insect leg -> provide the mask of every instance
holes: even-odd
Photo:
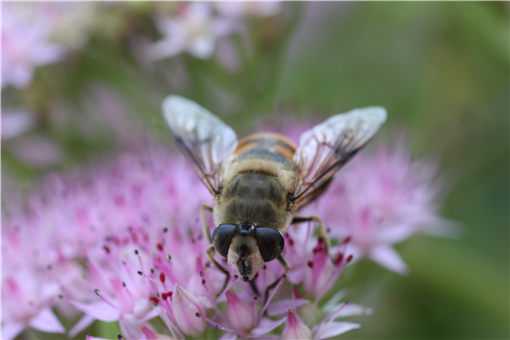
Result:
[[[250,287],[255,296],[260,296],[260,294],[258,288],[256,284],[256,280],[258,275],[258,272],[253,279],[249,281]]]
[[[284,269],[284,273],[278,278],[268,286],[266,288],[264,295],[264,303],[263,305],[265,306],[269,298],[271,291],[279,284],[282,279],[286,277],[289,270],[288,264],[282,256],[282,254],[278,255],[277,259],[283,267]]]
[[[223,285],[221,289],[216,295],[216,297],[219,297],[224,292],[227,287],[230,280],[230,272],[226,269],[220,264],[218,263],[214,257],[215,249],[213,245],[211,244],[207,250],[207,255],[210,261],[225,275],[225,279]]]
[[[210,233],[210,231],[206,214],[207,212],[211,213],[213,212],[213,208],[212,207],[205,204],[201,204],[199,212],[200,214],[200,218],[202,225],[204,235],[208,240],[210,244],[212,241]]]
[[[314,222],[316,223],[315,227],[318,228],[318,234],[319,240],[323,240],[321,241],[324,242],[325,247],[328,254],[329,256],[330,240],[330,239],[325,226],[320,217],[316,216],[308,216],[304,217],[300,216],[297,216],[292,218],[291,224],[296,224],[308,222]]]

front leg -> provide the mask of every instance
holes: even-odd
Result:
[[[215,251],[214,245],[210,244],[207,250],[207,255],[210,261],[225,275],[225,279],[222,287],[220,291],[216,294],[216,298],[220,296],[221,296],[227,287],[230,280],[230,272],[220,264],[218,263],[214,257]]]
[[[281,254],[277,257],[278,262],[282,265],[284,269],[284,273],[272,283],[268,286],[266,288],[264,295],[264,301],[263,306],[265,306],[269,299],[270,294],[273,289],[280,283],[280,281],[286,277],[289,270],[288,264],[287,263]]]
[[[325,226],[320,217],[316,216],[308,216],[304,217],[300,216],[297,216],[292,219],[291,224],[297,224],[309,222],[314,222],[316,223],[315,228],[318,228],[319,238],[320,241],[324,242],[324,244],[326,251],[329,257],[329,250],[331,242]]]

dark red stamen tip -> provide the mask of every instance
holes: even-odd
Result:
[[[161,283],[165,283],[165,280],[166,278],[164,273],[160,273],[159,280],[160,278]]]
[[[149,300],[155,305],[158,305],[159,303],[159,298],[155,296],[151,296],[150,298],[149,296]]]
[[[308,260],[307,265],[309,268],[313,268],[313,261],[309,261]]]
[[[346,258],[346,262],[348,263],[352,261],[353,257],[354,256],[350,255]]]
[[[338,253],[340,254],[337,254],[333,261],[334,264],[336,265],[340,265],[342,262],[343,258],[343,254],[342,253]]]
[[[173,293],[174,292],[168,291],[167,292],[163,292],[161,296],[163,300],[166,300],[172,297]]]
[[[159,243],[157,243],[157,248],[159,251],[163,251],[164,247],[163,248],[163,244]]]

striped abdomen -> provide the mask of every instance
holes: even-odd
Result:
[[[290,139],[283,135],[275,133],[269,133],[257,133],[247,136],[239,141],[236,149],[234,153],[239,159],[256,158],[260,158],[274,161],[286,164],[291,163],[296,149],[295,144]]]

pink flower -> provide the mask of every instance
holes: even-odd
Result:
[[[31,129],[34,123],[33,115],[25,111],[19,110],[2,110],[1,116],[2,122],[2,140],[8,140],[18,136],[22,134]]]
[[[211,57],[214,51],[217,39],[230,33],[233,28],[229,21],[214,15],[210,4],[206,3],[192,3],[183,6],[179,13],[174,18],[158,18],[157,22],[159,29],[163,35],[163,39],[148,47],[147,56],[149,60],[156,60],[174,56],[183,52],[187,52],[195,57],[205,59]]]
[[[85,39],[86,28],[92,20],[93,7],[86,4],[30,3],[22,3],[6,2],[1,4],[3,12],[2,19],[2,87],[10,85],[20,88],[26,87],[32,78],[35,68],[61,60],[70,47],[79,47]]]
[[[221,14],[225,16],[230,17],[237,18],[245,16],[260,16],[262,17],[275,15],[279,13],[281,9],[281,2],[277,1],[240,1],[238,2],[228,1],[215,2],[216,7]]]
[[[2,86],[11,85],[21,88],[27,85],[31,80],[33,71],[35,67],[55,62],[63,56],[64,51],[61,47],[54,43],[50,42],[51,27],[46,21],[42,20],[36,16],[29,15],[23,7],[27,5],[12,3],[5,3],[1,5],[3,9],[2,22]]]
[[[19,266],[4,258],[2,280],[2,289],[3,339],[13,339],[25,328],[30,327],[44,332],[55,333],[64,333],[64,328],[51,309],[62,299],[62,286],[72,284],[79,276],[80,272],[75,265],[68,263],[62,263],[58,266],[49,265],[43,269],[29,266]],[[32,254],[18,253],[14,256],[23,257],[33,256]]]
[[[392,245],[419,231],[435,230],[428,227],[443,221],[438,217],[436,205],[438,190],[433,177],[435,173],[427,163],[412,162],[404,150],[381,149],[375,154],[361,155],[343,170],[322,199],[304,212],[322,216],[334,241],[327,252],[324,241],[317,239],[313,224],[292,226],[287,230],[283,255],[290,267],[286,277],[280,263],[271,260],[260,270],[254,284],[260,295],[254,293],[250,284],[238,278],[233,271],[225,294],[217,297],[225,278],[205,254],[209,242],[202,234],[198,211],[200,204],[210,202],[210,197],[186,161],[161,148],[153,146],[138,152],[124,153],[110,163],[85,171],[50,178],[22,204],[10,203],[2,217],[3,291],[3,322],[8,336],[13,337],[27,327],[56,332],[64,331],[50,310],[63,303],[70,304],[85,314],[70,332],[73,336],[95,320],[117,321],[126,339],[153,339],[161,336],[150,327],[151,320],[159,318],[166,326],[165,333],[173,338],[206,336],[210,328],[216,328],[222,339],[275,337],[279,326],[286,323],[283,336],[325,339],[359,327],[357,323],[338,321],[341,317],[367,314],[367,309],[351,304],[341,304],[338,294],[324,306],[319,303],[335,285],[353,256],[368,256],[388,264],[388,253],[381,255],[381,249],[392,252]],[[267,288],[276,282],[267,302],[262,301]],[[228,262],[216,255],[216,260],[228,269]]]
[[[440,189],[436,178],[437,171],[433,164],[422,161],[414,161],[402,141],[395,147],[381,147],[371,154],[366,152],[359,155],[341,171],[324,196],[309,209],[323,218],[333,237],[340,238],[349,237],[351,250],[356,257],[366,256],[391,270],[401,273],[406,272],[406,266],[397,253],[393,250],[392,245],[402,241],[420,231],[436,232],[449,224],[439,216],[437,211]]]

